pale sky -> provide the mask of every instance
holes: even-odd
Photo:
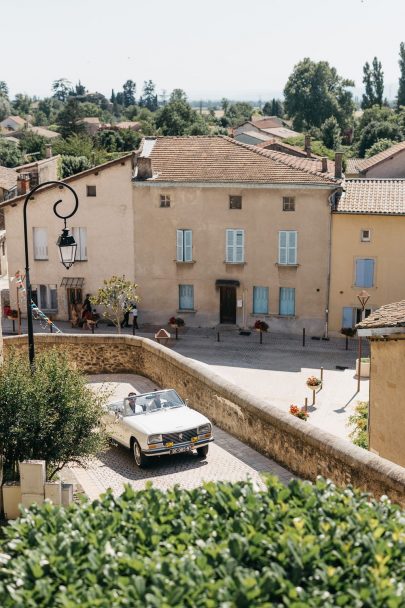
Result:
[[[99,91],[109,96],[112,88],[119,90],[128,78],[138,83],[138,95],[145,79],[153,79],[159,91],[183,88],[191,99],[233,97],[242,99],[257,98],[267,99],[275,94],[281,93],[295,63],[307,56],[315,60],[327,60],[344,76],[355,80],[357,89],[362,89],[362,66],[376,55],[382,61],[388,98],[394,96],[398,78],[398,54],[400,41],[405,41],[405,0],[258,0],[143,0],[0,0],[0,79],[8,83],[11,94],[22,92],[43,97],[51,94],[51,81],[64,77],[75,83],[79,80],[91,91]]]

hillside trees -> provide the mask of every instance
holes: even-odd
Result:
[[[70,97],[64,107],[58,115],[58,123],[60,132],[63,137],[68,137],[73,134],[77,134],[84,133],[84,126],[81,120],[84,116],[84,113],[79,103],[75,97]]]
[[[24,160],[23,154],[19,148],[13,142],[9,141],[5,138],[0,138],[0,165],[6,167],[11,168],[23,164]]]
[[[381,107],[383,105],[384,85],[384,75],[381,62],[375,56],[371,66],[367,61],[363,68],[363,81],[365,88],[365,92],[363,95],[361,106],[363,109],[367,109],[377,105]]]
[[[405,46],[404,42],[401,42],[400,47],[399,60],[400,72],[399,81],[399,85],[397,97],[397,108],[400,108],[401,106],[405,106]]]
[[[53,95],[55,98],[63,102],[65,102],[70,94],[72,93],[73,88],[71,82],[64,78],[60,78],[62,79],[55,80],[52,85]]]
[[[187,97],[184,91],[180,89],[174,89],[167,104],[157,112],[156,119],[156,125],[164,135],[183,135],[187,134],[198,135],[208,134],[208,127],[203,118],[194,111],[188,102]]]
[[[285,99],[285,110],[293,120],[293,127],[299,131],[313,127],[320,127],[327,119],[334,115],[342,129],[351,123],[354,107],[352,93],[347,89],[354,86],[354,82],[340,76],[335,68],[330,66],[327,61],[314,62],[309,58],[305,58],[296,65],[286,84],[284,91]]]

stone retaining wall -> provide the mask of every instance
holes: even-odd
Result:
[[[208,366],[185,357],[148,339],[130,336],[37,334],[35,338],[36,352],[55,346],[66,350],[79,369],[88,374],[107,373],[136,373],[146,376],[161,386],[175,388],[196,409],[209,417],[215,424],[265,455],[271,457],[300,477],[313,480],[319,475],[332,479],[339,486],[353,485],[378,497],[385,493],[393,500],[405,505],[405,469],[298,419],[255,397],[210,371]],[[10,347],[27,350],[27,336],[4,338],[4,352],[6,357]]]

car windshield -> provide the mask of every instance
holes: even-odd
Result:
[[[124,399],[124,416],[131,416],[154,412],[185,406],[184,402],[174,390],[170,389],[171,390],[156,391],[146,394],[130,396]]]

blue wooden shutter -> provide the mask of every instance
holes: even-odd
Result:
[[[356,259],[356,274],[355,285],[358,287],[363,287],[365,288],[374,286],[374,259]]]
[[[194,294],[193,285],[179,285],[179,310],[194,310]]]
[[[183,230],[177,230],[177,261],[182,261],[184,260],[183,255]]]
[[[297,231],[287,231],[287,264],[297,264]]]
[[[253,287],[253,313],[258,314],[267,314],[269,309],[268,303],[269,301],[269,287]]]
[[[343,307],[342,324],[342,328],[352,328],[354,325],[354,309],[351,307]]]
[[[244,262],[244,230],[236,230],[235,233],[235,250],[234,261],[237,262]]]
[[[287,316],[291,316],[295,315],[295,288],[280,288],[280,294],[279,309],[280,315]]]
[[[226,261],[229,262],[234,262],[234,230],[228,229],[226,231]]]
[[[279,234],[279,264],[287,264],[287,232],[285,231],[280,231]]]
[[[184,230],[184,261],[187,262],[191,262],[192,260],[192,230]]]

